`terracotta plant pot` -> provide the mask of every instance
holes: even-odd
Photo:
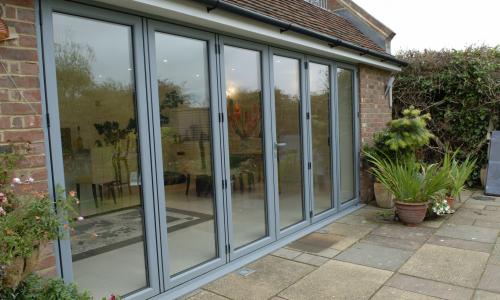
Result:
[[[386,209],[393,208],[394,206],[394,197],[392,193],[388,190],[386,189],[384,185],[378,182],[374,182],[374,192],[377,205],[382,208],[388,208]]]
[[[26,258],[18,257],[14,258],[11,264],[4,267],[3,274],[1,280],[3,286],[12,288],[16,288],[26,277],[32,273],[38,264],[40,255],[40,248],[37,244],[34,248],[31,256]]]
[[[480,171],[480,179],[482,187],[485,187],[487,174],[487,167],[482,167]]]
[[[426,215],[428,203],[406,203],[395,201],[395,205],[397,214],[400,220],[408,226],[416,226],[422,223]]]
[[[454,197],[450,196],[446,196],[446,200],[450,208],[450,209],[454,209],[454,204],[455,200]]]

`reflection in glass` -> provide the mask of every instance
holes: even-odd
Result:
[[[302,195],[301,154],[300,119],[300,64],[299,60],[280,56],[274,56],[273,61],[276,131],[276,152],[278,167],[278,182],[280,217],[280,228],[282,229],[299,222],[304,219]]]
[[[55,13],[53,17],[54,28],[55,57],[65,181],[67,190],[76,190],[80,201],[76,208],[85,219],[77,223],[71,241],[74,278],[79,287],[90,291],[96,299],[114,293],[125,294],[147,286],[143,225],[143,212],[141,190],[138,138],[135,106],[131,27]]]
[[[262,109],[261,52],[228,46],[224,46],[224,52],[228,129],[229,147],[230,179],[232,211],[233,238],[234,248],[238,248],[267,235],[266,218],[266,209],[263,136],[262,127]]]
[[[167,212],[169,271],[172,275],[217,257],[216,244],[213,183],[210,114],[210,95],[209,84],[207,42],[163,33],[155,33],[156,49],[156,61],[161,131],[164,183]]]
[[[354,129],[354,125],[353,116],[354,112],[353,77],[353,71],[339,68],[337,72],[338,82],[338,107],[340,142],[340,186],[341,202],[344,203],[355,198],[355,170]]]
[[[317,214],[332,208],[331,189],[332,191],[330,148],[330,81],[329,66],[315,63],[309,63],[309,84],[311,107],[312,146],[313,167],[314,201],[314,213]]]

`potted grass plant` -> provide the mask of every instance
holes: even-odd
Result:
[[[468,155],[465,160],[461,162],[457,159],[457,155],[458,151],[456,151],[452,153],[447,152],[444,156],[443,161],[443,169],[449,174],[448,178],[448,182],[446,196],[446,200],[450,208],[453,209],[455,201],[459,198],[462,191],[464,190],[466,182],[474,170],[476,162],[476,159],[472,159]]]
[[[448,173],[443,171],[440,165],[434,164],[429,165],[418,163],[414,157],[410,156],[394,160],[375,154],[367,153],[366,155],[369,162],[374,166],[371,171],[378,181],[394,195],[395,201],[396,212],[402,222],[409,226],[416,226],[423,222],[427,211],[428,205],[435,197],[441,197],[446,191],[448,180]]]

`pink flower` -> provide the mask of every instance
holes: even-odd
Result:
[[[34,181],[35,180],[31,177],[28,177],[25,181],[25,183],[33,183]]]
[[[84,219],[84,217],[82,216],[80,216],[78,217],[77,218],[78,221],[83,221]]]
[[[6,215],[6,213],[4,209],[2,208],[4,207],[0,207],[0,216],[2,216]]]
[[[13,178],[12,183],[15,184],[21,184],[21,179],[17,177],[15,178]]]

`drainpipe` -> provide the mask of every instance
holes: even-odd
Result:
[[[360,56],[368,55],[376,58],[383,62],[387,61],[395,64],[401,67],[408,66],[407,62],[396,58],[390,55],[359,46],[350,42],[339,39],[332,36],[315,31],[293,23],[283,21],[245,8],[219,0],[194,0],[194,1],[207,5],[207,12],[209,13],[214,9],[218,9],[218,8],[265,23],[279,27],[281,34],[289,30],[298,33],[319,39],[327,42],[330,47],[342,47],[359,52]]]

